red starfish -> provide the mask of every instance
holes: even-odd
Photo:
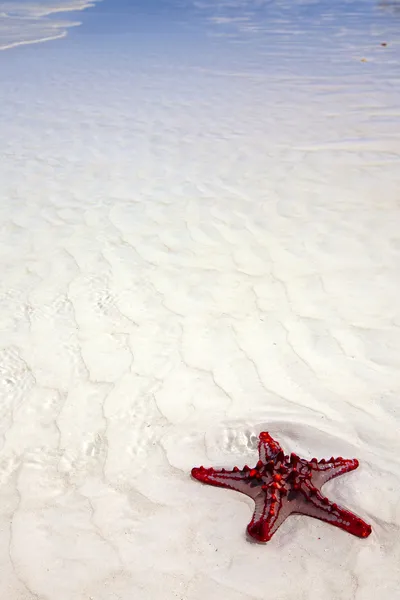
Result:
[[[196,467],[192,469],[191,475],[201,482],[242,492],[255,500],[255,511],[247,529],[250,536],[261,542],[267,542],[286,518],[293,513],[305,514],[329,523],[359,537],[366,538],[371,534],[371,527],[356,515],[332,502],[321,493],[319,488],[329,480],[357,468],[359,464],[357,459],[344,459],[340,457],[317,461],[316,457],[310,461],[300,458],[295,454],[285,455],[280,446],[266,431],[259,434],[259,460],[253,469],[246,465],[240,470],[237,466],[231,470]]]

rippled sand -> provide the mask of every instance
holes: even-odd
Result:
[[[369,600],[382,591],[389,600],[397,598],[400,581],[399,561],[400,289],[399,47],[394,38],[396,12],[379,11],[374,4],[342,3],[350,12],[317,7],[289,9],[280,3],[269,21],[249,15],[249,4],[227,14],[223,5],[161,16],[104,4],[82,15],[83,25],[64,40],[0,52],[0,190],[0,357],[0,598],[7,600],[204,600],[294,599]],[[287,450],[321,458],[340,455],[361,460],[360,469],[325,485],[326,494],[372,523],[373,534],[365,541],[311,518],[290,517],[266,546],[249,543],[244,533],[253,507],[247,496],[198,484],[188,476],[193,465],[231,466],[256,460],[256,434],[267,429]]]

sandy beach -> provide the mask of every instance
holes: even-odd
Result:
[[[374,600],[379,593],[389,600],[400,599],[400,80],[399,5],[371,0],[299,2],[156,1],[149,5],[129,0],[64,3],[42,1],[16,15],[0,2],[0,338],[0,600]],[[252,543],[245,534],[255,503],[243,494],[200,484],[189,476],[192,466],[234,467],[257,462],[257,435],[267,430],[286,450],[306,458],[357,457],[361,467],[326,484],[323,493],[372,524],[372,534],[365,540],[307,516],[290,516],[267,544]]]

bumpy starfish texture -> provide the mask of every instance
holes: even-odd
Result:
[[[259,459],[255,467],[251,468],[246,465],[241,469],[235,467],[231,470],[196,467],[191,470],[192,476],[201,482],[238,491],[252,497],[255,502],[255,510],[247,529],[250,536],[260,542],[268,542],[278,528],[290,514],[295,513],[307,515],[329,523],[361,538],[367,538],[372,531],[370,526],[356,515],[326,498],[319,490],[328,480],[358,468],[359,463],[357,459],[332,458],[328,460],[314,458],[309,461],[301,458],[295,454],[285,455],[279,444],[265,431],[259,434]]]

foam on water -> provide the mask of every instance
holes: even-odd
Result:
[[[69,21],[64,18],[53,18],[52,14],[83,10],[94,5],[94,3],[86,0],[19,0],[17,1],[0,2],[0,51],[20,45],[42,42],[63,37],[66,35],[68,27],[80,25],[77,21]]]

